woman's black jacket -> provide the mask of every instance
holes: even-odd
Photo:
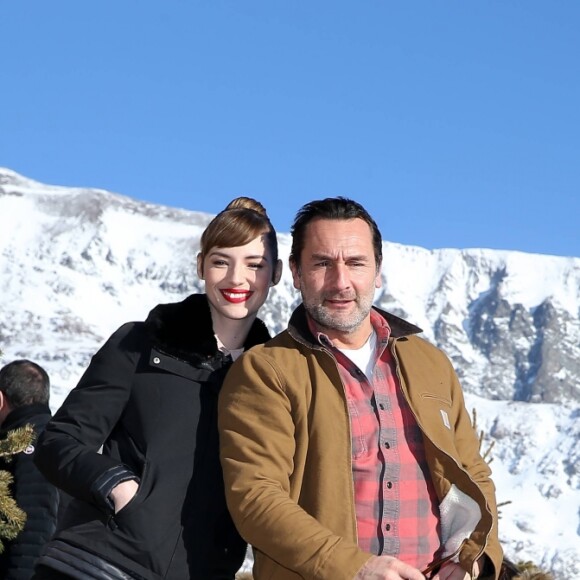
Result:
[[[226,508],[218,445],[217,418],[217,397],[231,360],[218,352],[206,295],[193,295],[182,302],[156,306],[144,323],[128,323],[121,327],[95,355],[76,388],[72,390],[39,441],[35,462],[46,477],[73,497],[55,536],[40,562],[67,573],[86,567],[77,577],[99,577],[99,566],[103,567],[102,578],[141,578],[149,580],[232,579],[243,562],[246,546],[236,531]],[[139,489],[135,497],[115,515],[108,494],[116,484],[135,475],[139,478]],[[268,340],[269,334],[262,321],[255,320],[245,344],[245,349]]]

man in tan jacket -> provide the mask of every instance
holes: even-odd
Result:
[[[290,264],[295,287],[301,291],[303,303],[294,311],[286,331],[243,355],[230,370],[219,399],[219,422],[221,450],[229,509],[241,535],[254,547],[256,580],[316,579],[325,580],[399,580],[497,578],[502,556],[497,534],[497,509],[489,467],[479,454],[479,442],[465,407],[461,387],[449,360],[440,350],[417,336],[420,328],[372,306],[375,289],[381,286],[382,239],[376,223],[360,204],[344,198],[330,198],[309,203],[299,210],[293,225]]]

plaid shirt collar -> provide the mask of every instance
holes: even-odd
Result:
[[[381,316],[378,311],[372,309],[370,313],[371,321],[372,326],[377,335],[377,347],[375,357],[380,356],[387,345],[391,334],[391,329],[385,317]],[[324,347],[338,350],[331,340],[326,334],[319,330],[317,324],[307,312],[306,318],[309,331],[318,343]]]

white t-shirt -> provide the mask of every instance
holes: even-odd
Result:
[[[340,348],[338,349],[358,367],[362,371],[363,371],[368,380],[371,381],[375,363],[375,359],[374,355],[377,342],[377,335],[374,329],[373,330],[369,337],[363,346],[358,349],[346,349]]]

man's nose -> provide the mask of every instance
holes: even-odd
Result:
[[[335,264],[335,266],[331,271],[331,282],[333,286],[337,289],[342,290],[346,289],[350,287],[350,278],[348,274],[348,269],[346,265],[338,263],[340,264]]]

